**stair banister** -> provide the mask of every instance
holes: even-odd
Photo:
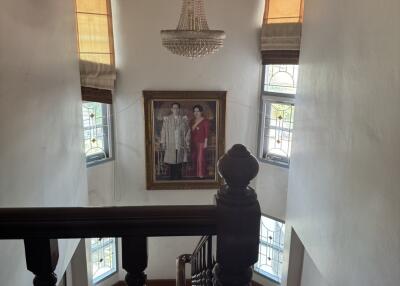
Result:
[[[247,185],[255,177],[258,171],[258,162],[243,145],[235,145],[218,161],[218,171],[227,183],[222,186],[215,197],[215,205],[163,206],[110,207],[88,208],[71,207],[63,208],[0,208],[0,240],[24,239],[27,269],[35,275],[33,286],[56,286],[57,278],[54,272],[58,259],[58,238],[122,237],[123,268],[128,272],[125,279],[128,286],[141,286],[146,284],[147,250],[147,238],[167,236],[209,236],[216,235],[217,239],[216,261],[211,278],[211,268],[208,272],[199,268],[206,266],[209,267],[210,263],[205,263],[205,249],[200,252],[198,261],[192,261],[193,268],[202,272],[196,276],[200,284],[213,285],[248,286],[251,280],[251,267],[258,259],[259,225],[261,214],[255,191]]]

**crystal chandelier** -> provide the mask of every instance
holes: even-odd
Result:
[[[200,57],[215,52],[223,46],[223,41],[225,38],[225,32],[220,30],[210,30],[207,23],[204,10],[204,0],[183,0],[182,10],[178,26],[176,30],[161,30],[162,45],[174,54],[193,58]]]

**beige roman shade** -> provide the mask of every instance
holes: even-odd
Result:
[[[265,11],[261,39],[261,46],[262,60],[263,64],[297,64],[299,59],[304,5],[302,0],[266,0],[265,5]]]
[[[113,90],[116,77],[115,69],[113,65],[97,63],[88,61],[80,60],[80,71],[81,85],[87,87],[109,90]]]
[[[80,74],[82,95],[82,99],[86,101],[93,101],[105,103],[112,103],[112,92],[114,88],[116,76],[114,54],[111,11],[110,0],[76,0],[77,35],[78,41],[80,64]]]
[[[80,79],[81,83],[82,99],[86,101],[93,101],[111,104],[112,102],[112,92],[114,89],[116,74],[114,66],[109,64],[104,64],[81,60],[80,61]]]

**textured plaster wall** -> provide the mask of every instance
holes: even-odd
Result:
[[[87,202],[87,187],[85,161],[82,146],[82,127],[79,70],[76,52],[75,19],[73,1],[64,1],[42,0],[38,1],[22,0],[5,0],[1,2],[0,17],[0,139],[0,207],[61,206],[81,206]],[[31,285],[33,276],[26,269],[23,241],[0,241],[0,269],[1,285]],[[60,251],[60,258],[57,270],[58,274],[62,273],[69,261],[76,246],[76,241],[59,241]]]
[[[300,66],[299,95],[297,99],[292,163],[290,171],[287,210],[287,223],[294,227],[326,285],[371,286],[381,285],[390,286],[399,285],[400,277],[400,223],[400,179],[399,175],[400,155],[400,111],[400,35],[398,31],[400,4],[398,0],[375,1],[369,0],[338,1],[320,0],[307,0],[305,4],[305,20],[303,32]]]
[[[228,0],[206,1],[206,12],[210,27],[223,29],[228,33],[224,48],[216,54],[197,60],[193,60],[172,55],[161,46],[160,29],[175,28],[178,23],[181,5],[181,0],[160,1],[134,0],[119,0],[112,2],[116,55],[116,63],[118,71],[117,87],[115,95],[116,161],[88,169],[90,198],[97,204],[132,205],[211,204],[216,190],[196,190],[146,191],[145,178],[144,111],[143,107],[142,90],[147,89],[174,90],[227,90],[226,139],[227,149],[236,143],[243,143],[254,152],[256,150],[261,76],[261,62],[259,50],[259,41],[263,10],[263,0]],[[288,170],[269,165],[263,165],[257,180],[252,183],[257,189],[263,212],[284,219],[285,215]],[[149,268],[147,272],[150,278],[173,278],[175,274],[175,256],[184,253],[191,253],[199,238],[154,238],[150,240]],[[111,191],[108,186],[113,186]]]

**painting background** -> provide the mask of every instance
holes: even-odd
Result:
[[[203,107],[203,117],[209,120],[209,127],[208,142],[205,154],[206,160],[206,175],[204,179],[201,179],[195,176],[190,154],[188,152],[188,163],[183,163],[182,172],[182,180],[216,180],[217,144],[217,132],[216,128],[217,124],[217,100],[181,100],[169,100],[167,101],[153,100],[153,115],[154,128],[153,132],[154,144],[154,172],[156,181],[170,181],[169,176],[169,168],[168,164],[163,164],[164,151],[160,148],[160,138],[163,121],[163,118],[171,114],[171,107],[172,103],[176,102],[180,104],[180,114],[183,116],[187,116],[190,128],[193,117],[193,106],[200,105]]]

